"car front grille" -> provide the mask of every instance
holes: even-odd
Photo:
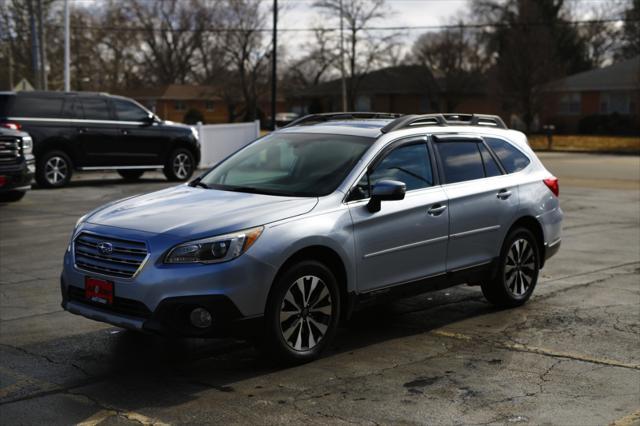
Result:
[[[87,271],[120,278],[132,278],[141,267],[146,258],[148,253],[146,244],[142,242],[125,240],[85,233],[82,233],[75,238],[74,247],[75,263],[78,268]]]
[[[14,137],[0,136],[0,164],[14,164],[19,162],[21,154],[20,149],[20,139]]]
[[[118,297],[114,297],[113,304],[107,305],[91,301],[85,297],[85,291],[81,288],[72,286],[68,286],[67,295],[69,300],[96,308],[103,311],[118,314],[141,318],[147,318],[151,317],[151,311],[141,302],[130,299]]]

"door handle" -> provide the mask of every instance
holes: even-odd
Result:
[[[497,195],[497,198],[504,200],[508,199],[512,194],[512,192],[508,190],[504,189],[500,191],[499,191]]]
[[[82,134],[87,132],[89,130],[86,128],[78,128],[78,133]]]
[[[126,129],[122,129],[121,132],[123,135],[128,135],[128,131]]]
[[[434,204],[427,212],[428,214],[432,216],[438,216],[444,212],[448,206],[439,204]]]

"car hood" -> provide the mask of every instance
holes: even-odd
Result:
[[[317,203],[317,198],[286,197],[198,188],[182,185],[171,188],[122,200],[105,206],[90,214],[86,221],[91,224],[110,226],[159,234],[166,233],[191,239],[231,232],[296,216],[311,211]]]

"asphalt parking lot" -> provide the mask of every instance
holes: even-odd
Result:
[[[205,423],[234,424],[258,423],[365,424],[506,424],[624,425],[640,423],[640,157],[573,154],[541,154],[541,158],[560,179],[562,206],[566,214],[562,250],[548,262],[532,300],[522,308],[498,311],[486,303],[477,287],[459,287],[400,301],[359,313],[339,334],[333,347],[319,362],[280,370],[263,361],[247,343],[234,340],[171,340],[134,334],[61,311],[58,279],[62,257],[76,219],[100,204],[128,195],[160,189],[170,185],[158,174],[148,174],[138,183],[125,183],[115,174],[84,174],[69,187],[58,190],[33,190],[19,203],[0,205],[0,419],[3,424],[83,424],[87,425]]]

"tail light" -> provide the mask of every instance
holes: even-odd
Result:
[[[10,122],[2,122],[4,123],[0,123],[0,127],[2,127],[13,130],[20,130],[22,126],[18,123]]]
[[[559,196],[559,182],[558,178],[554,177],[549,177],[551,178],[544,179],[543,181],[546,186],[550,189],[553,194],[557,197]]]

